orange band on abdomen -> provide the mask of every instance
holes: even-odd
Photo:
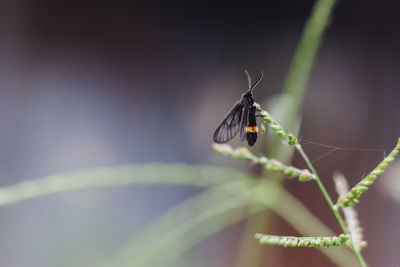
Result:
[[[250,126],[246,127],[246,132],[252,133],[257,132],[258,132],[258,127],[256,126]]]

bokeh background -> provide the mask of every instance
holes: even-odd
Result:
[[[249,2],[210,5],[187,2],[175,5],[169,2],[115,1],[40,1],[17,0],[0,2],[0,185],[4,186],[54,173],[94,167],[147,162],[228,163],[215,155],[211,148],[213,130],[248,85],[242,70],[247,69],[256,77],[261,69],[266,75],[254,95],[259,103],[281,91],[296,46],[314,1],[269,1],[261,3]],[[331,194],[335,196],[331,175],[336,170],[341,170],[353,185],[378,164],[394,145],[399,135],[400,36],[398,14],[400,2],[384,0],[380,1],[340,1],[336,8],[313,70],[304,103],[300,136],[304,139],[338,147],[377,149],[377,151],[341,149],[318,160],[315,164]],[[131,187],[97,191],[88,191],[48,197],[0,209],[0,266],[14,267],[79,266],[96,266],[149,222],[170,207],[195,193],[194,189],[159,186],[146,188]],[[369,246],[365,250],[364,255],[371,266],[399,266],[400,212],[398,193],[400,168],[393,167],[362,199],[362,204],[357,207]],[[189,252],[182,266],[233,266],[244,221],[209,239]],[[334,266],[331,261],[314,249],[292,249],[272,248],[263,266]],[[315,186],[285,181],[285,186],[336,232],[341,231]],[[272,233],[284,235],[298,234],[285,222],[276,217]],[[305,143],[304,149],[314,159],[328,152],[329,148]],[[299,157],[295,157],[293,164],[301,168],[306,167]]]

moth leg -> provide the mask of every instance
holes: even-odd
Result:
[[[256,117],[264,117],[261,113],[257,112],[255,114]]]
[[[256,108],[255,116],[258,117],[265,117],[262,115],[261,114],[260,112],[263,110],[257,105],[258,106],[254,105]]]

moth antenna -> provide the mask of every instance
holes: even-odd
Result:
[[[261,74],[259,78],[254,84],[254,86],[253,84],[249,90],[250,91],[252,91],[262,79],[263,77],[263,71],[261,71]]]
[[[244,70],[245,73],[247,77],[248,81],[248,89],[249,91],[252,85],[251,80],[251,78],[247,70]]]

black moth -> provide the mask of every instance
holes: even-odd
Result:
[[[213,137],[215,143],[225,143],[233,139],[238,133],[240,130],[240,138],[242,143],[246,137],[249,146],[252,146],[256,143],[258,135],[258,129],[256,119],[256,108],[254,107],[253,90],[255,87],[261,80],[263,76],[263,72],[261,72],[261,75],[254,85],[251,85],[251,80],[249,75],[246,70],[245,72],[248,78],[249,88],[246,92],[242,94],[241,99],[236,103],[225,117],[216,130]]]

